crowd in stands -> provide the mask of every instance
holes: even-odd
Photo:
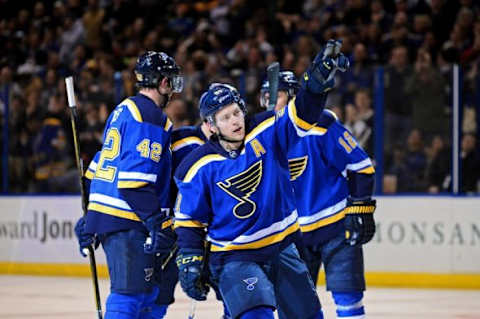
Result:
[[[478,152],[480,124],[480,5],[475,0],[276,0],[263,1],[245,0],[178,0],[166,1],[144,0],[92,0],[22,1],[2,0],[0,4],[0,82],[1,146],[8,142],[8,192],[73,192],[78,191],[64,78],[73,74],[81,121],[79,129],[83,161],[87,164],[102,144],[103,126],[111,110],[124,98],[135,93],[135,83],[132,72],[136,57],[146,50],[164,51],[173,56],[181,67],[185,80],[185,90],[173,98],[165,110],[175,127],[198,124],[198,98],[211,82],[227,82],[235,85],[247,102],[249,113],[259,112],[258,94],[267,66],[274,61],[279,61],[283,69],[293,70],[299,78],[323,43],[330,38],[340,38],[352,65],[348,72],[337,75],[337,89],[331,92],[327,104],[349,128],[371,157],[375,158],[375,96],[374,88],[380,80],[384,88],[383,127],[384,153],[384,192],[450,192],[451,186],[452,65],[459,64],[462,69],[462,139],[461,143],[462,193],[480,192],[480,157]],[[384,69],[383,78],[376,77],[379,66]]]

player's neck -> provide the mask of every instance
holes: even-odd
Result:
[[[220,144],[227,152],[239,150],[238,149],[242,146],[243,142],[243,141],[236,142],[232,142],[226,141],[222,139],[218,139]]]
[[[139,92],[142,94],[148,97],[159,107],[162,105],[163,105],[163,99],[165,99],[165,97],[161,95],[160,95],[156,89],[143,89]]]

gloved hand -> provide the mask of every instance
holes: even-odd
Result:
[[[346,234],[345,232],[346,243],[351,246],[368,243],[373,238],[376,228],[373,214],[376,208],[376,200],[366,199],[368,200],[355,200],[348,198],[346,212],[344,223],[345,221]]]
[[[171,250],[176,240],[176,235],[172,228],[173,221],[171,217],[160,214],[154,214],[145,220],[144,224],[149,232],[149,236],[146,241],[144,245],[144,252],[147,254],[155,254],[159,256],[163,254],[168,254]]]
[[[177,256],[176,261],[179,271],[179,279],[182,289],[189,297],[199,301],[205,301],[210,288],[206,285],[206,279],[202,278],[203,258],[203,250],[199,249],[180,249],[179,253]]]
[[[342,44],[340,40],[336,40],[330,39],[322,51],[316,55],[314,60],[305,73],[302,80],[302,85],[307,88],[310,92],[318,94],[326,92],[334,87],[334,75],[337,70],[344,72],[349,68],[349,61],[347,57],[340,52]]]
[[[92,247],[95,249],[97,249],[100,243],[98,239],[95,234],[87,233],[86,230],[86,224],[85,217],[81,217],[76,223],[74,230],[78,241],[79,245],[80,254],[84,257],[87,257],[87,253],[86,253],[85,249],[88,249]]]

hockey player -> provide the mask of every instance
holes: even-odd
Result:
[[[337,68],[338,58],[333,48],[334,41],[329,41],[326,48],[318,55],[305,74],[302,88],[298,93],[296,100],[280,113],[266,112],[251,118],[245,118],[245,105],[238,92],[227,85],[214,86],[202,95],[200,102],[200,112],[213,134],[209,141],[189,154],[176,171],[175,180],[179,190],[175,207],[175,225],[180,249],[177,258],[181,286],[187,295],[197,300],[206,300],[206,291],[199,281],[203,264],[203,242],[206,228],[207,239],[211,244],[210,262],[211,280],[216,283],[233,318],[273,318],[273,310],[278,308],[279,318],[323,318],[319,300],[305,264],[300,258],[293,242],[300,232],[292,187],[289,181],[288,161],[285,155],[302,137],[316,133],[315,123],[321,115],[327,91],[333,87],[334,81],[329,75]]]
[[[368,242],[373,237],[375,230],[373,215],[377,203],[371,199],[374,181],[374,169],[369,158],[349,132],[338,120],[333,112],[325,110],[317,122],[318,134],[306,136],[288,152],[290,175],[294,188],[299,216],[300,228],[303,234],[304,252],[303,256],[309,269],[311,276],[316,282],[321,264],[323,263],[326,275],[327,290],[331,291],[336,305],[338,318],[364,318],[364,308],[362,304],[363,293],[365,286],[362,245]],[[284,71],[279,74],[279,90],[275,110],[279,111],[294,99],[300,85],[292,72]],[[261,98],[261,106],[268,106],[268,80],[262,85]]]
[[[106,302],[106,319],[155,318],[164,318],[168,304],[173,303],[173,289],[163,289],[161,282],[160,286],[154,285],[153,276],[170,250],[175,241],[175,235],[172,229],[172,220],[169,214],[169,190],[171,163],[170,143],[172,124],[162,111],[173,92],[181,92],[184,80],[179,75],[179,68],[173,58],[162,52],[149,51],[141,55],[137,60],[135,71],[139,93],[135,96],[127,98],[117,106],[108,118],[104,133],[104,142],[97,162],[86,173],[92,177],[89,197],[88,212],[85,218],[80,219],[76,226],[76,233],[79,239],[80,250],[100,241],[105,252],[111,281],[111,291]],[[166,269],[172,271],[169,277],[178,275],[173,261]],[[155,305],[154,301],[159,298],[165,302]],[[159,291],[166,294],[159,296]]]

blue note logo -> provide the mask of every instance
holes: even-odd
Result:
[[[249,291],[251,291],[255,289],[255,285],[258,281],[258,277],[249,277],[251,278],[244,279],[243,282],[245,282],[247,284],[246,289]]]
[[[225,180],[226,181],[217,182],[217,185],[228,194],[240,202],[234,206],[233,211],[234,216],[240,219],[244,219],[252,216],[256,209],[256,203],[249,198],[253,192],[255,192],[261,181],[263,169],[262,164],[262,160],[259,160],[244,171]]]
[[[146,282],[149,282],[151,279],[153,275],[154,271],[154,269],[152,268],[144,268],[145,274],[145,278],[144,278]]]

